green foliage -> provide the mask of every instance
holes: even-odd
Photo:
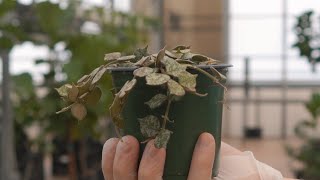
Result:
[[[314,22],[312,18],[314,14],[314,12],[312,11],[308,11],[297,17],[297,22],[294,28],[296,34],[297,40],[295,44],[292,46],[298,49],[300,53],[300,56],[307,58],[310,63],[314,64],[318,62],[320,62],[320,54],[318,53],[320,49],[320,46],[316,45],[315,45],[314,41],[319,41],[318,36],[319,38],[319,34],[315,33],[316,32],[314,28],[316,26],[313,26]]]
[[[190,48],[185,46],[179,46],[171,51],[173,52],[162,49],[156,54],[148,54],[147,47],[142,49],[137,49],[132,55],[122,56],[117,52],[109,53],[104,56],[105,64],[101,65],[95,69],[88,75],[83,76],[75,85],[66,84],[57,89],[62,98],[69,102],[67,106],[57,113],[65,112],[70,109],[73,116],[80,120],[84,118],[85,114],[85,110],[83,104],[87,103],[85,98],[92,90],[91,86],[95,87],[107,69],[111,70],[118,67],[127,67],[136,68],[133,72],[133,79],[125,83],[120,90],[115,95],[114,100],[110,108],[110,114],[116,127],[120,129],[124,127],[124,121],[121,114],[130,93],[135,87],[138,81],[142,79],[147,85],[166,90],[168,95],[158,94],[145,103],[153,110],[160,106],[166,101],[168,102],[166,110],[160,118],[153,115],[149,115],[139,119],[141,133],[148,140],[155,137],[155,146],[159,148],[166,147],[172,133],[166,128],[166,122],[170,121],[168,116],[172,100],[177,100],[184,96],[187,92],[201,96],[207,96],[196,93],[196,81],[197,75],[187,71],[187,69],[192,69],[197,70],[212,79],[214,83],[220,84],[219,80],[224,80],[218,71],[214,71],[213,75],[197,67],[202,62],[212,62],[207,64],[213,66],[218,62],[203,55],[191,53]],[[83,81],[88,81],[88,85],[83,94],[79,94],[78,88],[82,86]],[[185,61],[194,63],[196,65],[184,64]],[[78,111],[74,110],[75,106]],[[195,61],[193,57],[197,57]],[[162,123],[159,122],[161,118]]]

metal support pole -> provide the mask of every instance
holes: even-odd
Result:
[[[10,98],[10,84],[9,61],[9,55],[7,51],[1,53],[2,64],[3,70],[2,93],[2,103],[3,101],[2,107],[3,111],[2,111],[0,144],[0,153],[1,151],[0,158],[0,174],[1,180],[14,180],[18,179],[18,174],[16,170],[16,164],[14,142],[14,130],[11,105]]]
[[[244,76],[245,74],[244,85],[244,92],[243,109],[243,131],[245,137],[245,131],[247,127],[248,118],[248,114],[249,98],[250,85],[249,82],[249,75],[250,61],[249,57],[245,57],[244,62],[245,60],[245,69]]]
[[[287,82],[287,0],[283,0],[283,4],[282,27],[282,100],[281,107],[282,111],[281,122],[281,130],[282,128],[281,136],[282,138],[286,138],[287,134],[287,91],[288,87]]]

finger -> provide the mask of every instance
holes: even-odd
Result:
[[[230,145],[223,142],[221,142],[221,150],[220,152],[221,156],[237,155],[240,155],[242,152],[239,150],[231,146]]]
[[[207,133],[202,133],[199,137],[194,150],[193,155],[188,177],[188,180],[210,180],[212,175],[212,170],[215,154],[215,142],[214,138],[211,134]]]
[[[102,156],[102,162],[101,167],[102,165],[102,171],[105,179],[109,180],[113,180],[113,164],[116,151],[116,149],[119,139],[117,138],[109,138],[105,143],[103,147]]]
[[[164,148],[159,149],[154,146],[154,140],[152,140],[148,142],[148,143],[143,154],[142,160],[141,160],[138,174],[139,180],[162,180],[163,173],[164,167],[165,162],[166,152]]]
[[[119,142],[116,149],[115,157],[113,167],[113,178],[116,180],[136,180],[137,178],[137,167],[139,152],[139,143],[135,137],[131,136],[124,136]]]

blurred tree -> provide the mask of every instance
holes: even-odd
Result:
[[[312,71],[315,72],[315,64],[319,62],[320,62],[320,47],[319,43],[320,39],[319,38],[320,36],[319,31],[315,31],[314,20],[312,19],[314,12],[312,11],[308,11],[297,17],[297,22],[294,28],[297,39],[296,43],[292,46],[298,49],[300,53],[300,56],[307,58],[307,59],[310,63],[312,68]]]
[[[15,78],[15,94],[17,97],[14,102],[15,118],[18,125],[23,127],[37,124],[41,129],[36,141],[37,149],[43,152],[48,142],[48,137],[59,137],[66,140],[69,157],[69,171],[70,179],[79,179],[86,176],[89,177],[92,171],[87,168],[85,164],[85,157],[80,157],[78,164],[76,160],[76,151],[82,151],[81,148],[76,150],[74,147],[77,142],[83,141],[85,137],[92,137],[99,138],[104,133],[105,129],[99,128],[99,124],[105,120],[107,107],[112,99],[111,93],[105,93],[98,105],[89,108],[88,116],[85,120],[78,122],[67,113],[57,115],[54,113],[64,106],[58,100],[59,96],[53,89],[66,81],[71,82],[75,82],[83,73],[88,73],[103,61],[103,57],[105,53],[116,51],[127,52],[133,51],[135,47],[146,43],[147,39],[147,32],[158,23],[154,20],[146,17],[117,12],[111,12],[104,7],[95,6],[87,7],[82,1],[78,0],[62,1],[58,3],[53,3],[48,1],[34,2],[29,5],[23,5],[16,1],[8,0],[0,1],[0,34],[0,49],[5,49],[7,55],[14,45],[26,41],[30,41],[35,44],[48,46],[50,51],[48,58],[35,61],[38,64],[47,64],[49,67],[49,72],[44,74],[44,80],[40,87],[34,88],[29,82],[30,78],[27,73]],[[110,77],[104,77],[103,83],[101,89],[108,92],[111,88],[111,84]],[[82,172],[76,172],[80,166]]]
[[[304,168],[297,170],[297,178],[301,178],[305,179],[316,180],[320,179],[320,137],[317,130],[318,126],[318,122],[320,117],[320,93],[314,93],[310,99],[306,104],[306,108],[310,115],[311,119],[306,119],[297,124],[295,128],[295,133],[299,138],[303,140],[304,144],[298,149],[290,147],[287,147],[288,152],[290,156],[291,156],[303,164]],[[316,71],[315,67],[316,63],[320,62],[319,31],[315,30],[314,22],[312,18],[313,14],[313,11],[308,11],[297,17],[297,22],[295,26],[295,31],[297,38],[297,42],[292,46],[299,50],[301,56],[307,58],[312,67],[312,71],[315,72]]]

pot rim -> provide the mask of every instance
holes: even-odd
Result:
[[[230,64],[217,64],[215,65],[198,65],[199,68],[206,69],[210,69],[208,68],[213,67],[217,69],[222,69],[232,67],[234,66]],[[123,71],[133,71],[138,68],[140,67],[109,67],[106,69],[112,72]]]

